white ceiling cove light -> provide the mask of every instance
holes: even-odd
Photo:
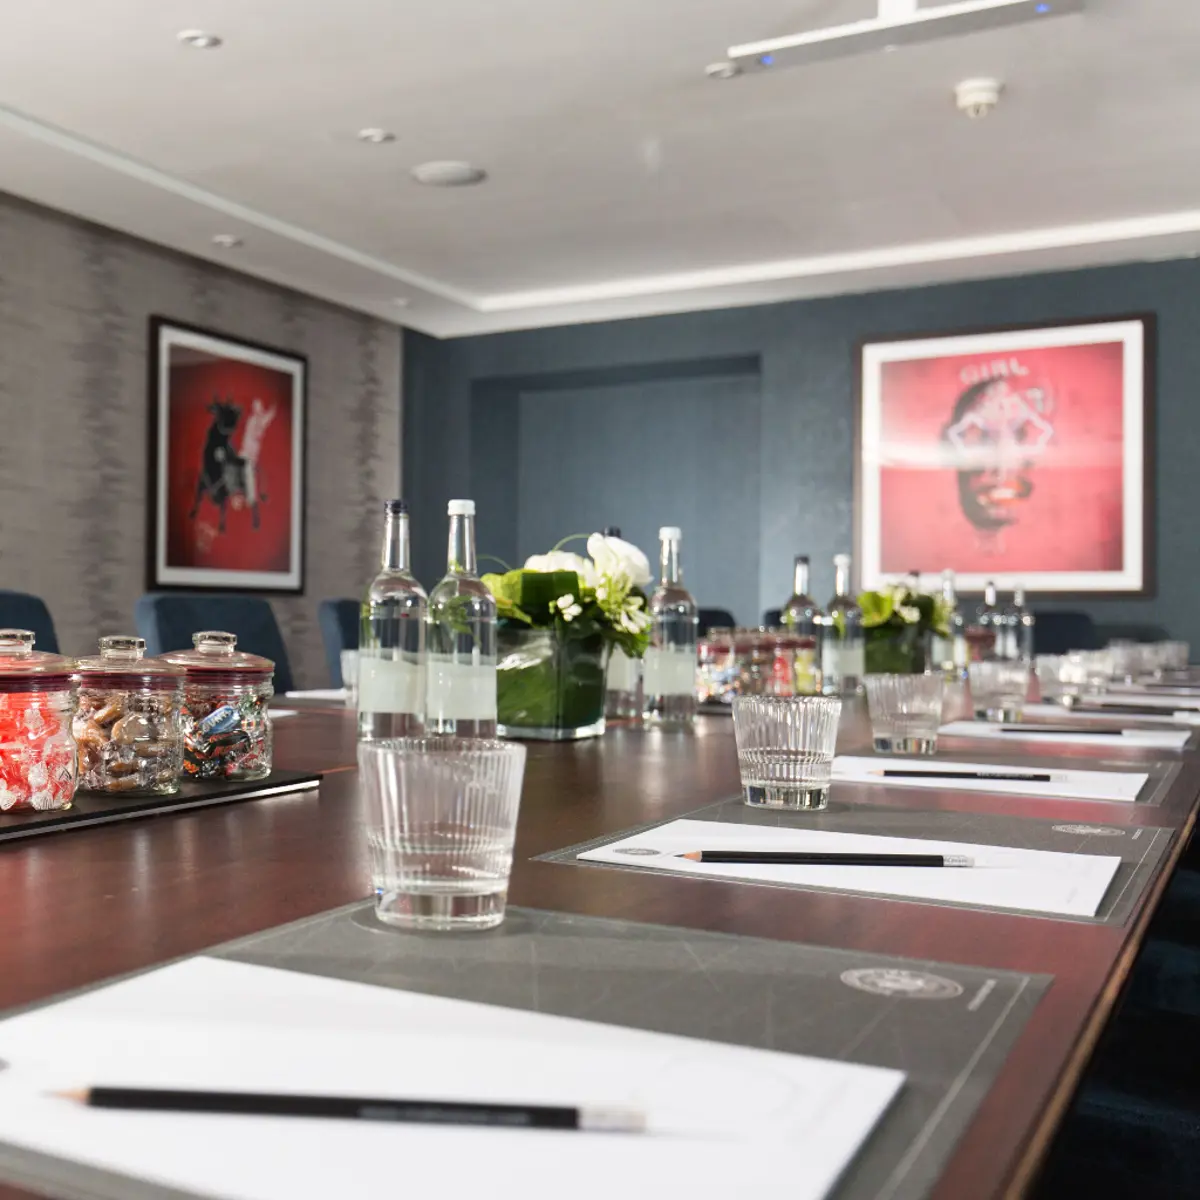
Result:
[[[962,0],[928,8],[917,8],[917,0],[878,0],[878,16],[840,26],[729,47],[727,57],[745,72],[771,70],[871,52],[880,52],[948,37],[960,36],[1018,24],[1044,21],[1049,18],[1083,11],[1087,0]]]
[[[237,248],[243,246],[243,239],[237,235],[231,234],[217,234],[212,237],[213,244],[219,248],[228,250]]]
[[[177,36],[178,40],[187,47],[197,49],[212,49],[220,47],[223,43],[223,39],[218,36],[199,30],[183,30]]]
[[[397,139],[394,133],[386,129],[374,127],[369,127],[360,130],[357,135],[359,140],[369,144],[384,144],[393,142]]]
[[[460,187],[478,185],[487,179],[485,170],[466,162],[453,160],[437,160],[421,164],[413,168],[412,175],[417,182],[425,186],[444,187]]]

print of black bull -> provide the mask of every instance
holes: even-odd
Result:
[[[246,499],[246,463],[233,446],[232,437],[241,416],[241,408],[233,403],[230,396],[222,402],[218,395],[207,407],[213,418],[208,429],[201,456],[200,469],[189,519],[196,520],[202,500],[206,495],[219,509],[219,532],[226,530],[226,505],[231,498],[239,495]],[[250,499],[253,528],[259,528],[258,496]]]

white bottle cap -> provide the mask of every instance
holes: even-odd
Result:
[[[448,508],[448,515],[453,516],[475,516],[475,501],[468,499],[454,499],[449,501]]]
[[[955,572],[951,569],[948,568],[943,570],[941,574],[943,580],[953,580],[955,577]]]
[[[835,567],[842,567],[849,568],[851,561],[851,555],[843,553],[835,555],[833,560]]]
[[[664,526],[659,529],[659,540],[678,541],[682,540],[682,532],[680,527],[672,526]]]

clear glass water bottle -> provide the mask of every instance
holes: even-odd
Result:
[[[942,606],[946,613],[947,635],[935,634],[932,641],[931,656],[934,669],[941,671],[948,680],[965,678],[968,659],[968,653],[965,618],[957,599],[955,573],[948,569],[942,572]]]
[[[406,502],[400,499],[385,501],[385,527],[380,571],[370,585],[361,606],[359,651],[358,738],[368,740],[417,735],[424,732],[426,677],[426,623],[428,604],[426,593],[411,573],[409,517]]]
[[[660,531],[660,583],[650,598],[651,640],[645,656],[643,679],[643,716],[646,723],[659,728],[687,728],[694,724],[696,711],[697,641],[698,614],[694,600],[684,586],[680,556],[682,535],[679,527],[663,527]]]
[[[475,508],[473,500],[451,500],[448,505],[449,525],[447,572],[428,597],[426,724],[428,733],[490,738],[496,736],[497,714],[497,612],[495,599],[477,576],[474,518]]]
[[[865,644],[862,612],[851,593],[851,557],[847,553],[834,556],[835,574],[835,592],[823,621],[821,661],[823,694],[828,695],[854,695],[862,692],[865,669]]]
[[[794,562],[793,593],[782,611],[781,622],[794,636],[794,686],[796,694],[819,694],[821,690],[820,643],[822,612],[808,593],[810,561],[808,555],[796,555]]]
[[[628,656],[620,646],[614,645],[611,649],[606,671],[606,689],[605,712],[606,718],[635,718],[642,714],[641,682],[642,660]],[[622,537],[620,527],[608,526],[603,531],[603,537]]]
[[[1013,650],[1011,657],[1023,662],[1034,663],[1034,639],[1036,618],[1027,606],[1026,595],[1023,586],[1017,586],[1014,592],[1013,607],[1013,621],[1011,631]]]

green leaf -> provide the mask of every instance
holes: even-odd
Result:
[[[536,623],[520,606],[520,576],[524,573],[519,570],[512,570],[503,575],[495,574],[486,574],[482,576],[482,581],[496,599],[498,618],[514,620],[529,625]]]
[[[893,595],[887,592],[868,591],[860,594],[858,598],[858,603],[863,615],[863,624],[865,628],[871,628],[885,624],[894,615],[895,607]]]
[[[571,571],[541,572],[522,571],[513,573],[519,575],[519,593],[516,601],[520,608],[533,616],[538,623],[549,620],[551,607],[561,596],[569,594],[579,599],[580,587],[578,573]]]

